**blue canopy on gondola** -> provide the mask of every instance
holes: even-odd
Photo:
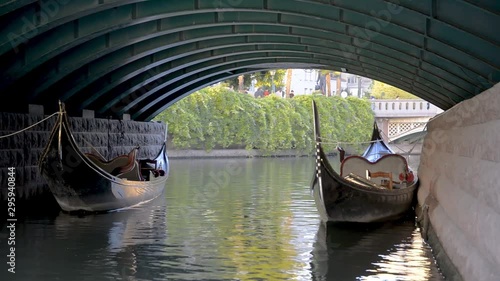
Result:
[[[383,156],[389,154],[394,154],[394,151],[389,148],[383,140],[380,135],[380,133],[377,125],[375,121],[374,124],[372,135],[371,142],[369,146],[364,152],[361,156],[372,162],[374,162]]]

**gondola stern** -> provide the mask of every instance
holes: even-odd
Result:
[[[320,132],[319,117],[317,108],[316,104],[314,100],[312,100],[313,119],[314,132],[314,136],[316,143],[320,142]]]
[[[325,188],[329,190],[331,180],[339,176],[329,163],[329,162],[321,144],[319,117],[315,100],[312,101],[315,144],[315,171],[314,176],[311,182],[311,192],[314,198],[321,221],[326,223],[330,219],[328,213],[324,196]]]
[[[318,180],[320,179],[321,175],[321,153],[322,149],[320,140],[319,131],[319,119],[317,111],[317,107],[315,102],[316,101],[312,100],[313,123],[314,130],[315,148],[314,154],[315,160],[315,173],[310,185],[311,188],[311,192],[313,192],[316,184],[318,184]]]
[[[340,176],[333,168],[329,162],[327,158],[326,154],[323,149],[321,142],[319,116],[316,104],[314,100],[312,101],[313,117],[314,128],[315,140],[315,151],[314,156],[315,154],[316,176],[318,179],[321,175],[326,173],[335,178]]]
[[[380,133],[380,131],[376,122],[377,121],[374,121],[372,134],[371,141],[375,141],[382,140]]]

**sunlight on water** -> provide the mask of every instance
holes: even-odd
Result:
[[[433,259],[429,255],[430,249],[424,242],[417,228],[407,240],[403,240],[401,244],[394,245],[393,249],[389,250],[387,254],[380,254],[380,261],[372,264],[377,267],[367,271],[372,275],[359,277],[359,280],[399,280],[418,281],[429,280],[429,276],[436,275],[439,274],[431,272]]]
[[[413,222],[401,222],[367,227],[339,226],[325,226],[320,223],[309,186],[313,171],[312,159],[306,158],[273,158],[269,159],[208,160],[172,160],[171,174],[164,195],[150,202],[127,209],[105,214],[80,217],[61,213],[52,216],[40,214],[30,216],[20,223],[17,232],[18,273],[13,277],[4,270],[0,273],[0,280],[222,280],[443,280],[433,260],[430,248],[425,244]],[[4,254],[6,245],[2,243],[0,250]]]

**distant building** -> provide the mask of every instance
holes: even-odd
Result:
[[[292,77],[290,86],[290,90],[294,90],[295,96],[300,95],[305,95],[310,94],[315,91],[315,88],[317,84],[318,74],[319,71],[315,69],[292,69]],[[285,82],[287,78],[285,77]]]
[[[372,84],[373,84],[373,80],[369,78],[360,76],[355,74],[345,73],[340,73],[341,86],[340,87],[340,96],[349,96],[364,97],[369,90]],[[337,95],[337,77],[332,77],[331,83],[332,93],[333,95]]]
[[[348,73],[340,73],[339,79],[332,72],[330,84],[331,95],[352,96],[363,97],[373,83],[372,79]],[[305,95],[310,94],[317,90],[317,86],[320,88],[325,81],[320,79],[319,70],[315,69],[292,69],[292,77],[290,85],[290,89],[295,91],[295,95]],[[337,93],[337,79],[340,80],[340,93]],[[285,77],[286,82],[287,77]]]

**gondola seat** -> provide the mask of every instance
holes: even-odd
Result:
[[[139,181],[144,180],[140,172],[140,166],[137,160],[137,155],[139,147],[135,147],[128,155],[121,155],[114,158],[106,162],[102,161],[101,157],[88,153],[86,154],[87,158],[91,160],[95,164],[108,173],[119,178],[125,178],[129,180],[134,180]]]
[[[139,159],[140,168],[142,176],[145,180],[150,180],[153,178],[162,177],[166,175],[165,170],[159,168],[156,160],[146,159],[141,159],[140,161]]]
[[[138,161],[134,161],[131,167],[129,167],[121,173],[117,174],[116,177],[129,180],[136,181],[143,181],[144,179],[141,174],[139,163]]]
[[[113,170],[119,167],[125,166],[129,163],[129,159],[128,155],[121,155],[114,158],[108,161],[105,161],[98,156],[90,153],[86,153],[85,156],[95,164],[108,173],[112,173]]]
[[[390,189],[395,188],[400,188],[403,181],[400,179],[402,174],[406,178],[408,171],[408,166],[406,160],[403,156],[395,154],[391,154],[383,156],[375,162],[371,162],[364,158],[359,156],[351,156],[347,157],[342,161],[340,169],[341,176],[344,177],[352,173],[353,174],[364,177],[377,185],[386,186]]]

